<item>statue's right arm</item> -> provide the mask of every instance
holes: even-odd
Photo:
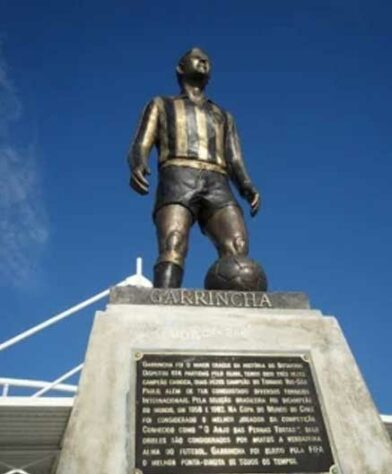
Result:
[[[134,140],[130,147],[127,158],[131,170],[130,186],[137,192],[143,195],[148,194],[149,188],[149,184],[145,176],[150,174],[150,170],[148,164],[148,158],[152,147],[156,141],[158,128],[158,120],[159,110],[155,99],[154,99],[148,103],[143,112]]]
[[[260,207],[261,199],[260,194],[252,183],[245,166],[241,151],[239,139],[234,120],[231,114],[227,113],[227,120],[226,124],[227,128],[226,133],[226,156],[229,165],[230,175],[241,196],[245,198],[249,202],[251,209],[251,216],[254,217],[257,213]]]

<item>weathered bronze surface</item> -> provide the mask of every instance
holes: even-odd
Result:
[[[228,354],[199,354],[135,353],[137,375],[136,390],[135,467],[145,474],[202,474],[321,473],[334,473],[334,459],[318,396],[312,375],[310,362],[305,354],[248,355]]]
[[[205,97],[204,91],[210,77],[211,63],[207,54],[196,47],[181,57],[176,70],[181,92],[177,97],[156,97],[149,102],[144,111],[134,140],[127,155],[131,171],[130,186],[141,195],[149,193],[149,183],[145,176],[150,174],[148,159],[152,147],[156,146],[159,157],[159,182],[155,198],[154,219],[157,229],[159,255],[154,270],[154,286],[164,288],[181,287],[190,228],[197,220],[203,232],[212,240],[220,257],[232,255],[246,256],[248,252],[248,236],[241,210],[229,186],[229,179],[233,182],[240,194],[250,205],[252,216],[256,215],[260,206],[260,195],[252,183],[245,166],[233,117],[221,107]]]

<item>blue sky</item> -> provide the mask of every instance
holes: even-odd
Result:
[[[316,309],[337,316],[381,413],[392,413],[391,341],[392,141],[390,130],[392,115],[392,4],[387,1],[282,0],[254,1],[145,2],[133,1],[56,1],[0,0],[0,295],[1,301],[0,342],[134,273],[135,258],[142,255],[148,278],[156,255],[155,231],[150,217],[154,196],[141,197],[130,191],[125,155],[143,105],[153,96],[178,93],[174,70],[178,56],[195,44],[206,49],[213,59],[213,77],[207,94],[235,116],[248,168],[263,197],[263,209],[255,219],[246,218],[251,238],[251,256],[264,264],[272,291],[305,291]],[[94,309],[104,307],[103,302],[52,329],[0,354],[0,376],[53,379],[82,361]],[[194,226],[186,270],[185,287],[201,287],[205,272],[215,257],[214,249]],[[156,155],[150,156],[153,173],[151,188],[156,184]]]

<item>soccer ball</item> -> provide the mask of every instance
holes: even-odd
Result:
[[[260,265],[255,261],[245,256],[237,256],[233,255],[220,258],[214,262],[208,271],[205,278],[205,289],[214,290],[256,291],[266,291],[268,286],[266,274]]]

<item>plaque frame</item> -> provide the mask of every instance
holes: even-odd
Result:
[[[178,349],[180,350],[167,350],[135,349],[131,351],[133,377],[134,381],[133,385],[134,389],[131,395],[131,415],[130,424],[132,428],[133,438],[132,443],[130,443],[130,455],[133,462],[130,470],[130,474],[144,474],[144,471],[136,467],[136,420],[137,378],[137,363],[146,355],[159,355],[166,356],[170,355],[185,356],[237,356],[250,357],[254,356],[259,357],[299,357],[309,365],[310,372],[319,404],[321,414],[325,427],[327,437],[331,450],[334,463],[330,467],[328,471],[320,471],[307,474],[343,474],[339,466],[338,456],[336,446],[334,440],[330,423],[317,374],[310,349],[299,350],[277,351],[272,350],[266,351],[209,351],[205,350],[201,351]],[[302,474],[304,473],[292,471],[286,474]],[[277,474],[273,472],[265,472],[259,474]],[[254,473],[231,473],[229,474],[256,474]],[[227,474],[223,470],[220,474]]]

